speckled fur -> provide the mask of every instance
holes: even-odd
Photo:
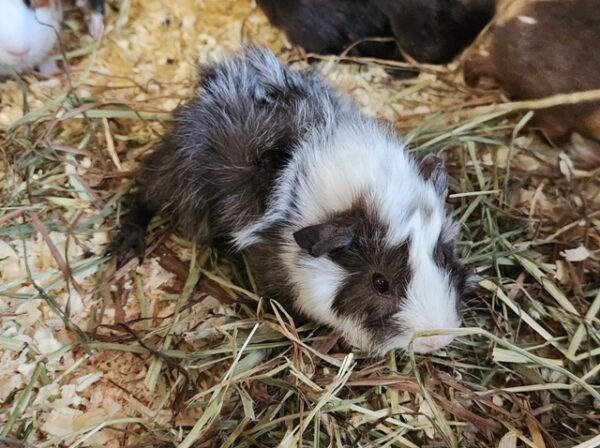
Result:
[[[457,306],[468,275],[453,253],[454,230],[445,213],[442,193],[446,187],[447,175],[438,158],[428,157],[419,166],[407,155],[390,130],[364,115],[311,71],[295,71],[281,64],[270,51],[248,46],[239,55],[201,69],[200,89],[195,99],[177,111],[173,128],[144,163],[136,202],[112,248],[121,261],[131,248],[142,251],[145,229],[153,214],[166,215],[185,236],[207,243],[218,237],[228,239],[234,249],[246,251],[262,295],[277,299],[295,313],[338,329],[351,343],[376,353],[406,347],[413,331],[460,326]],[[391,284],[390,294],[385,297],[375,291],[370,279],[375,272],[386,276]]]

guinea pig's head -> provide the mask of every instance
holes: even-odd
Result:
[[[376,354],[383,354],[394,349],[407,349],[414,332],[458,328],[460,324],[461,297],[470,284],[470,273],[456,256],[454,246],[456,227],[446,215],[444,204],[444,195],[447,185],[447,172],[438,156],[427,156],[421,161],[413,197],[402,198],[403,210],[385,210],[376,194],[359,197],[352,208],[332,215],[324,222],[303,228],[294,233],[294,239],[302,250],[298,263],[304,274],[303,286],[308,290],[304,296],[311,298],[299,304],[300,310],[313,317],[328,315],[327,323],[338,330],[354,345]],[[415,352],[422,353],[434,351],[450,343],[454,337],[447,334],[415,338],[413,347]],[[395,194],[392,189],[378,194]]]
[[[43,62],[56,43],[62,17],[62,5],[60,0],[0,0],[0,75],[6,75],[15,72],[20,72],[30,69]]]

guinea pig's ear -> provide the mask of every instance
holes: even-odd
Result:
[[[441,158],[432,154],[428,154],[419,162],[419,170],[422,177],[426,180],[432,182],[436,191],[439,195],[443,195],[448,187],[448,173]]]
[[[354,236],[353,226],[348,224],[334,223],[324,223],[306,227],[294,233],[293,236],[297,244],[303,249],[307,250],[310,255],[314,257],[319,257],[333,251],[347,247],[352,243]]]

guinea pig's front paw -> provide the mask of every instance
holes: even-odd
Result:
[[[89,33],[93,38],[97,38],[102,35],[104,28],[104,18],[103,14],[96,12],[92,12],[88,27],[89,27]]]
[[[41,75],[49,77],[53,76],[58,75],[61,71],[56,62],[57,61],[51,60],[46,60],[38,65],[37,69]]]
[[[140,264],[144,261],[146,245],[145,244],[145,230],[139,227],[127,226],[122,229],[107,249],[107,253],[115,257],[117,261],[117,268],[123,266],[128,260],[130,252],[136,255],[139,260]]]

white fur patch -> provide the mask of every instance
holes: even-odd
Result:
[[[298,298],[296,305],[300,311],[312,318],[322,320],[324,316],[330,316],[332,303],[337,291],[346,278],[346,274],[341,267],[326,257],[315,258],[307,255],[300,255],[297,249],[290,247],[282,253],[283,260],[290,273],[291,280],[295,285]]]
[[[409,286],[402,309],[397,315],[411,330],[416,331],[435,329],[445,329],[456,328],[460,326],[460,321],[456,309],[457,300],[456,293],[450,285],[450,280],[446,273],[432,263],[427,262],[420,264]]]
[[[351,207],[358,197],[367,197],[373,207],[392,220],[406,213],[407,195],[413,193],[410,184],[417,177],[406,154],[399,143],[376,123],[361,117],[359,119],[341,124],[329,139],[316,135],[312,141],[308,143],[313,149],[307,152],[302,164],[305,174],[301,181],[297,191],[297,203],[302,216],[298,216],[298,225],[303,226],[319,223],[330,214],[343,211]]]
[[[395,317],[402,327],[407,329],[409,335],[416,331],[457,328],[461,325],[456,306],[458,298],[448,273],[439,267],[433,260],[433,252],[440,236],[444,239],[452,238],[455,231],[454,226],[448,226],[444,230],[445,212],[440,197],[435,200],[430,196],[425,198],[421,197],[422,204],[413,215],[408,224],[410,231],[410,240],[409,261],[412,273],[412,279],[408,286],[401,310]],[[407,344],[407,340],[403,339],[396,344]],[[423,207],[430,207],[425,212]],[[395,348],[405,348],[400,345]]]
[[[46,7],[33,10],[28,8],[22,0],[0,0],[0,10],[2,14],[0,18],[0,75],[6,75],[31,69],[43,62],[53,48],[57,40],[57,33],[60,29],[62,18],[62,10]],[[17,53],[25,53],[21,56]]]
[[[361,328],[360,324],[349,318],[342,318],[335,315],[332,311],[332,304],[338,290],[347,277],[347,273],[338,265],[326,257],[315,258],[308,255],[301,255],[297,249],[290,244],[282,254],[282,259],[290,275],[290,280],[294,284],[296,295],[295,305],[302,313],[318,322],[327,324],[343,333],[350,343],[365,350],[371,347],[369,339]]]
[[[538,21],[534,18],[529,16],[520,15],[517,19],[523,23],[530,25],[534,25],[537,24]]]

